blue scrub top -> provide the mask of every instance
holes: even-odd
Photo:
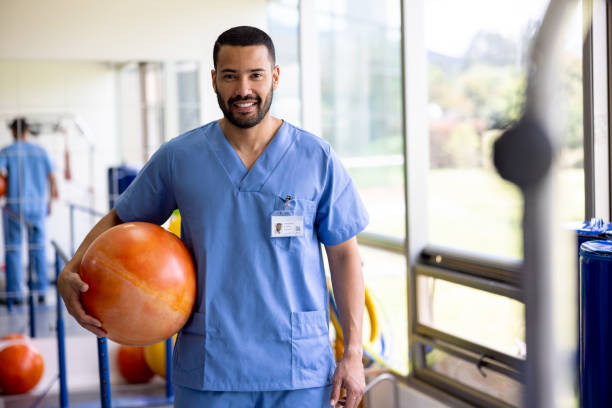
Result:
[[[48,178],[53,169],[51,162],[45,150],[40,146],[24,141],[18,141],[0,150],[0,169],[8,171],[7,188],[7,207],[16,214],[23,214],[26,219],[35,220],[39,219],[47,213],[48,189]]]
[[[320,387],[330,384],[335,368],[328,332],[328,295],[320,244],[335,245],[346,241],[364,229],[368,223],[368,215],[352,181],[327,142],[285,122],[249,171],[215,121],[180,136],[164,144],[147,163],[134,181],[118,200],[115,207],[122,221],[143,221],[162,224],[177,207],[182,215],[182,238],[194,257],[197,267],[198,294],[192,316],[178,336],[173,357],[173,381],[180,385],[203,390],[226,391],[268,391]],[[291,215],[303,216],[304,236],[272,237],[271,217],[275,211],[284,210],[286,197],[291,196]]]

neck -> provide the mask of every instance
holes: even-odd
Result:
[[[248,154],[259,153],[264,150],[267,145],[274,136],[282,124],[281,120],[272,116],[268,113],[260,123],[250,128],[245,129],[237,127],[225,118],[219,121],[220,126],[225,136],[235,149],[239,152],[243,152]]]
[[[246,168],[250,170],[259,156],[263,152],[282,124],[280,119],[272,117],[268,113],[261,122],[257,125],[247,129],[243,129],[236,126],[224,118],[219,121],[220,126],[226,138],[236,151]]]

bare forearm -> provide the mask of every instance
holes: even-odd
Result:
[[[102,218],[92,229],[83,240],[72,259],[66,265],[72,269],[78,270],[79,267],[84,254],[87,249],[94,240],[105,231],[113,227],[122,223],[121,219],[117,215],[113,208],[109,213]]]
[[[57,199],[59,195],[58,192],[57,184],[55,176],[53,173],[49,173],[49,190],[50,198],[55,199]]]
[[[362,330],[364,307],[364,285],[361,267],[361,262],[355,238],[339,245],[326,248],[328,256],[334,294],[338,310],[344,338],[345,353],[361,355],[362,351]]]

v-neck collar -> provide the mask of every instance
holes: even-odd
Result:
[[[211,134],[209,138],[210,143],[221,165],[226,172],[230,180],[239,191],[260,191],[262,187],[275,169],[287,150],[292,145],[293,141],[291,127],[285,120],[274,136],[249,170],[245,166],[237,152],[224,135],[218,120],[213,123]]]

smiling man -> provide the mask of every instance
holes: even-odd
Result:
[[[362,330],[364,291],[361,264],[355,237],[368,224],[368,215],[348,174],[327,142],[268,113],[281,75],[271,38],[258,28],[242,26],[223,32],[214,44],[212,82],[224,117],[173,139],[160,148],[117,202],[115,208],[94,227],[59,277],[58,286],[70,313],[86,328],[100,336],[105,335],[99,321],[84,312],[78,295],[88,289],[77,273],[84,251],[101,232],[122,222],[141,221],[162,224],[177,207],[182,215],[182,238],[194,256],[197,266],[198,296],[191,318],[178,335],[173,358],[173,378],[176,407],[324,407],[338,404],[355,408],[362,397],[365,385],[362,363]],[[345,341],[345,355],[336,367],[329,340],[328,293],[320,243],[325,246]]]

